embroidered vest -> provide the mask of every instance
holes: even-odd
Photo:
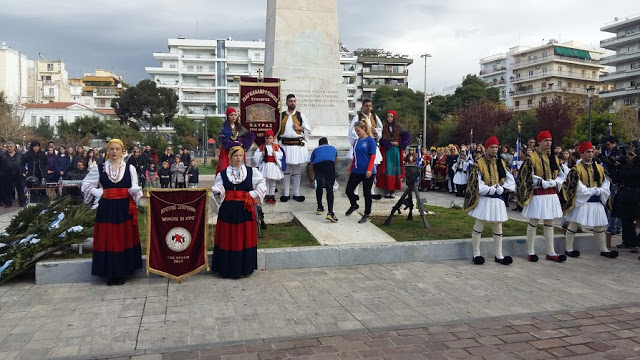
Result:
[[[281,115],[280,131],[279,132],[279,133],[281,137],[284,133],[286,128],[286,124],[289,119],[289,114],[285,110]],[[302,116],[300,112],[299,111],[295,111],[295,113],[291,114],[291,119],[293,120],[293,124],[296,125],[301,126],[302,122]],[[295,131],[298,135],[302,134],[302,131],[295,130],[297,131]]]
[[[558,170],[551,171],[550,162],[550,156],[542,156],[537,150],[530,155],[533,167],[533,172],[535,175],[540,177],[544,180],[550,180],[555,179],[558,175]],[[556,163],[560,163],[555,155],[551,155],[555,157]]]
[[[586,186],[590,188],[597,187],[601,186],[603,182],[605,174],[604,173],[604,168],[600,165],[596,163],[596,168],[599,176],[596,182],[595,176],[592,165],[586,166],[581,162],[574,167],[578,174],[581,182]]]
[[[488,161],[483,155],[477,162],[478,166],[478,170],[482,177],[483,182],[488,186],[493,186],[497,184],[503,185],[505,181],[505,178],[499,178],[499,174],[497,164],[497,160],[502,161],[502,159],[497,159],[496,157],[496,161]],[[503,164],[504,167],[504,161]]]
[[[365,124],[368,120],[372,129],[376,129],[376,118],[374,113],[371,113],[369,118],[363,113],[362,112],[358,112],[358,120],[361,121],[365,122]]]

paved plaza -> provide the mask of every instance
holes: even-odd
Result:
[[[562,264],[545,261],[530,263],[519,257],[509,268],[490,261],[482,266],[474,266],[467,260],[263,271],[241,280],[221,279],[212,275],[192,276],[181,284],[161,278],[133,280],[120,287],[108,287],[101,283],[34,285],[32,279],[15,280],[0,287],[0,358],[99,357],[133,357],[137,359],[183,356],[215,358],[278,358],[308,355],[312,358],[401,358],[420,359],[419,354],[444,358],[483,356],[488,359],[496,358],[490,351],[530,358],[561,356],[583,352],[640,350],[640,337],[638,258],[626,251],[614,261],[590,253]],[[594,308],[614,309],[609,312],[583,313]],[[225,353],[234,357],[218,357]]]

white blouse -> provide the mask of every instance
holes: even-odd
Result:
[[[267,191],[266,182],[264,177],[257,168],[250,168],[252,171],[252,186],[254,190],[249,191],[249,194],[261,204],[262,204]],[[241,164],[240,168],[235,168],[230,165],[224,170],[230,182],[234,184],[238,184],[244,181],[247,176],[247,167]],[[216,176],[212,190],[212,197],[217,207],[219,208],[224,200],[225,194],[225,189],[223,183],[221,172]]]
[[[88,173],[83,180],[81,188],[84,194],[84,203],[90,203],[92,197],[100,198],[103,193],[103,189],[98,187],[100,178],[98,166],[91,166]],[[142,189],[138,183],[137,171],[133,165],[129,165],[129,169],[131,180],[131,186],[128,190],[136,203],[143,196]],[[116,183],[122,180],[124,176],[126,164],[126,160],[122,159],[119,165],[120,171],[117,175],[115,181]],[[107,160],[104,164],[105,166],[105,172],[113,174],[117,172],[116,168],[113,168],[111,162]]]

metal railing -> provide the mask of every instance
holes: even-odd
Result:
[[[578,62],[582,63],[587,64],[599,65],[601,60],[584,59],[565,56],[559,55],[546,55],[548,56],[543,56],[528,60],[517,62],[513,62],[509,64],[515,67],[522,67],[530,65],[544,62],[549,61],[565,61]]]

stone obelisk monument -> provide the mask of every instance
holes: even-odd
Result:
[[[308,117],[312,130],[312,137],[307,144],[308,149],[316,148],[319,137],[327,137],[331,143],[340,150],[348,149],[347,135],[349,120],[346,86],[342,81],[342,69],[340,65],[337,0],[267,0],[265,59],[265,76],[286,79],[281,84],[282,112],[286,109],[285,98],[290,92],[296,96],[298,110]]]

